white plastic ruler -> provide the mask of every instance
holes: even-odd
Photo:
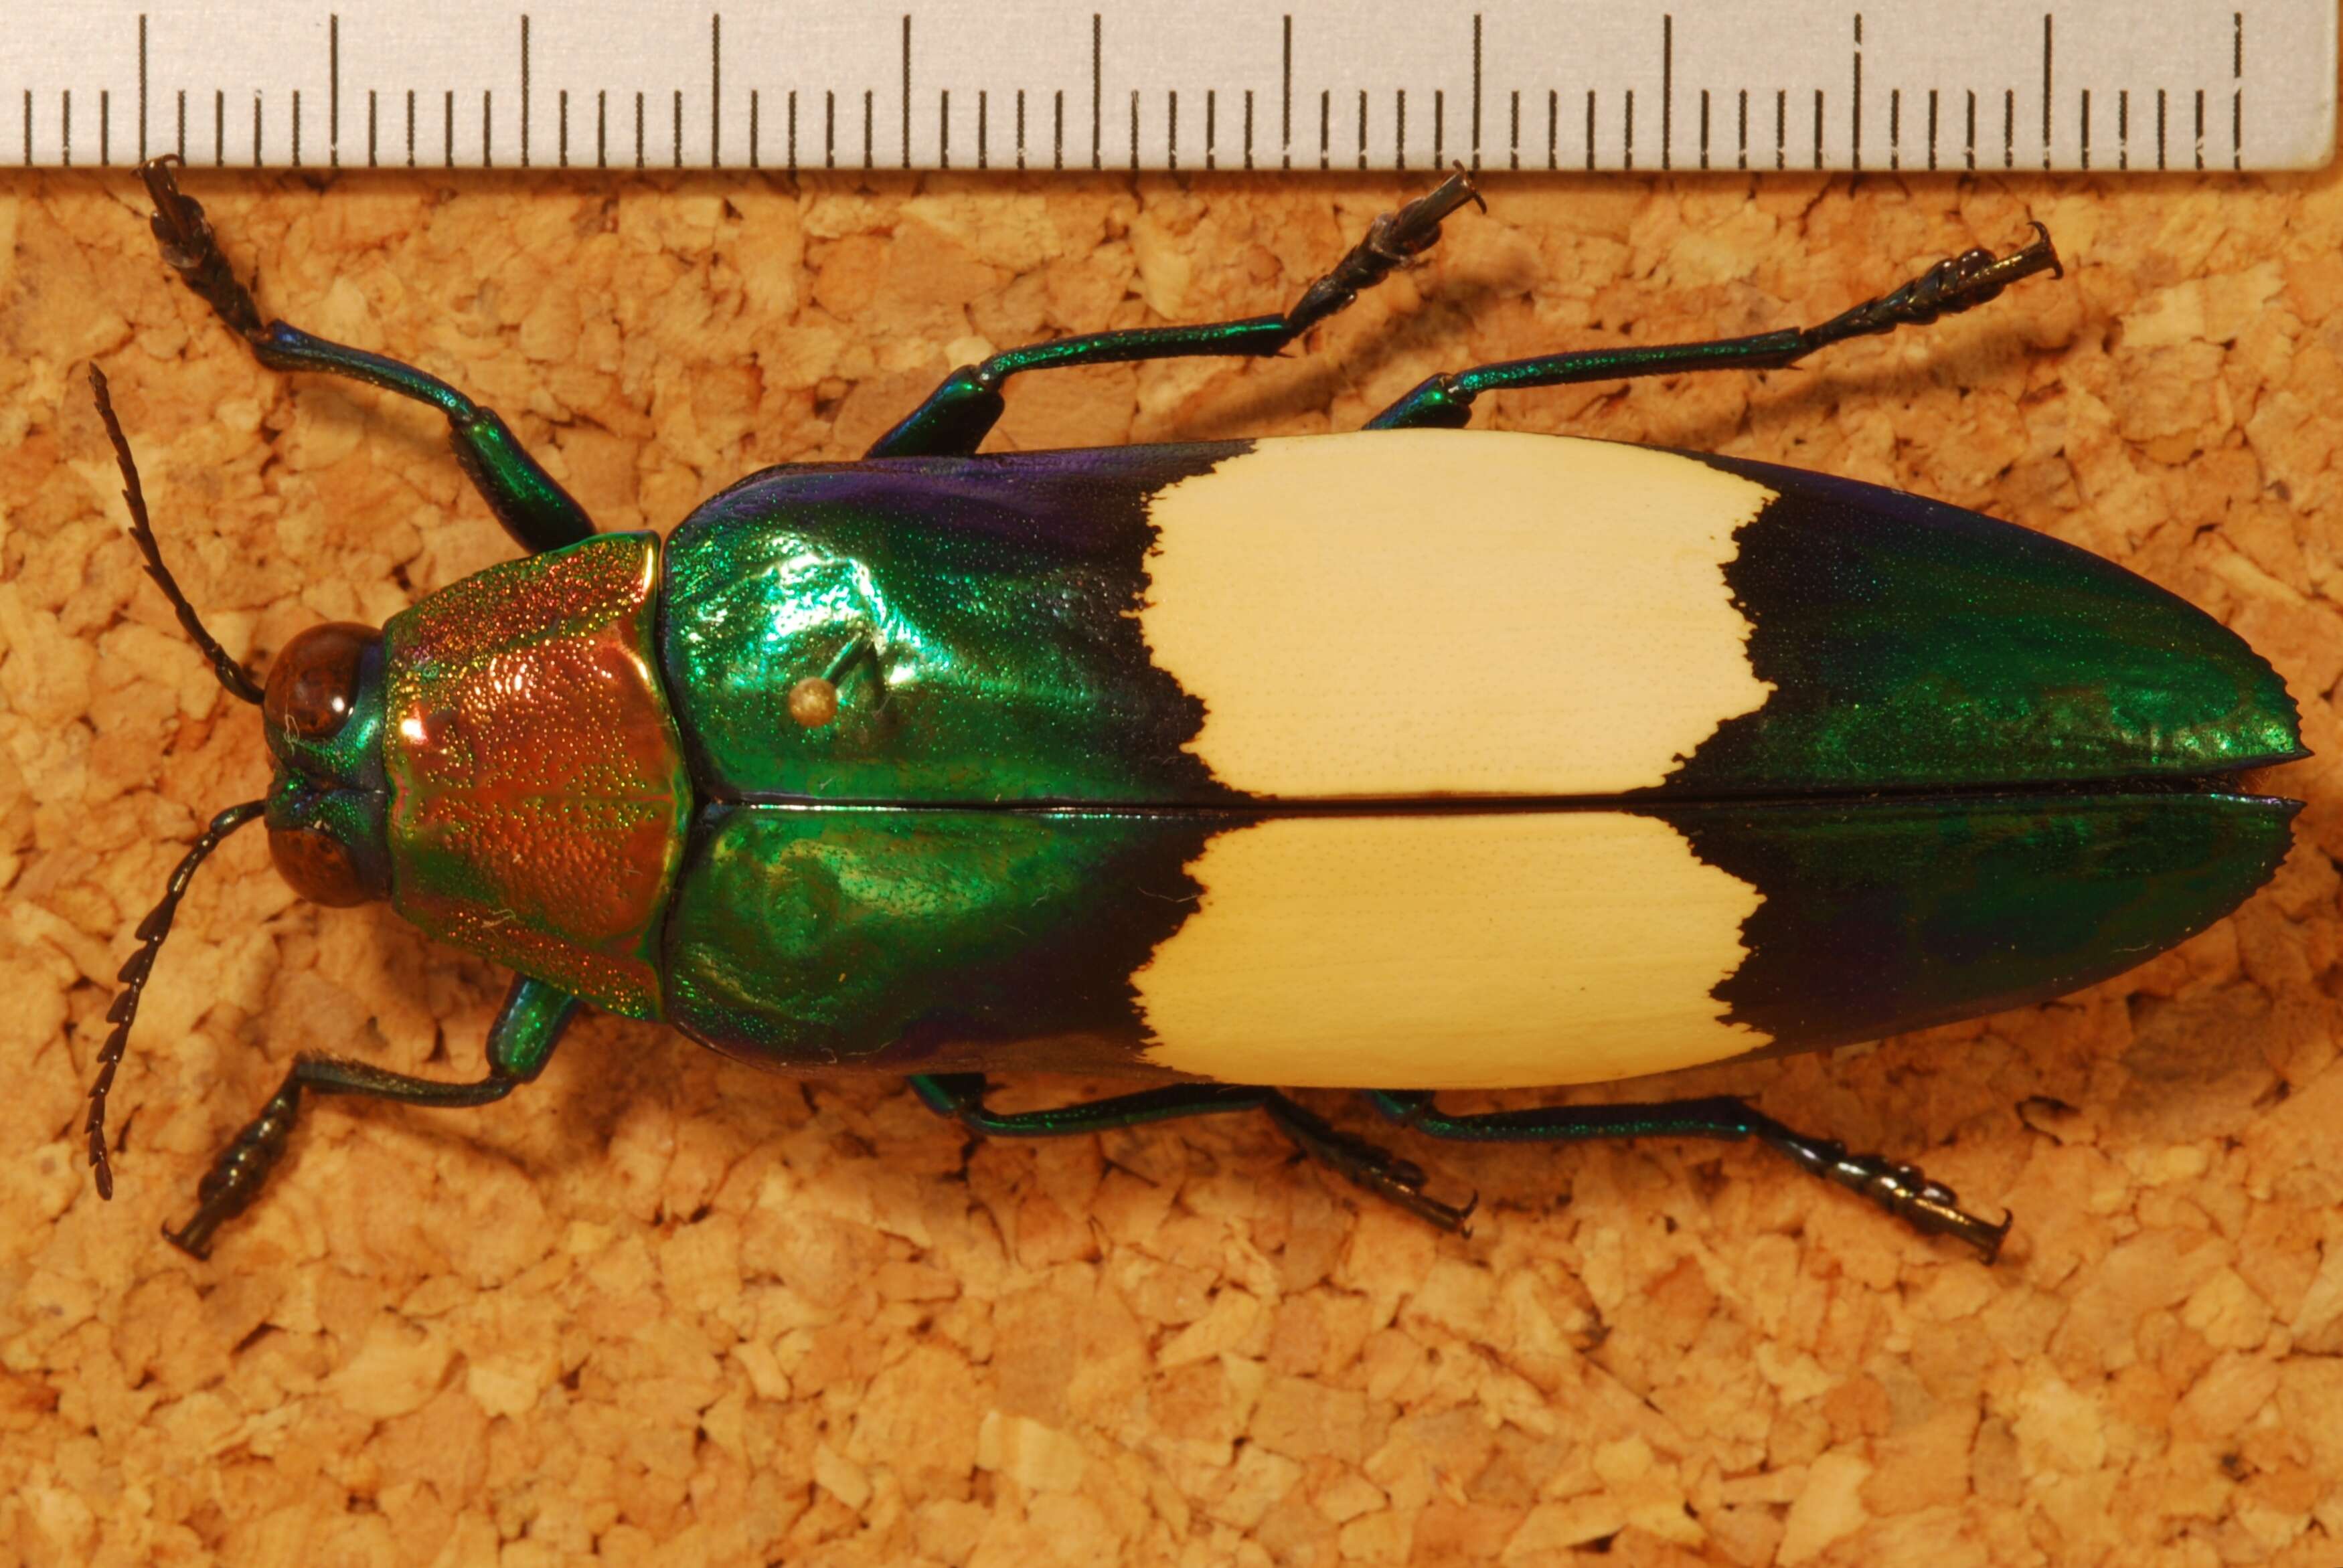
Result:
[[[540,0],[517,6],[460,0],[12,0],[7,47],[0,58],[0,165],[122,165],[169,150],[199,166],[1021,168],[1357,168],[1787,169],[2272,169],[2318,166],[2330,156],[2337,90],[2337,0],[769,0],[714,5],[669,0]]]

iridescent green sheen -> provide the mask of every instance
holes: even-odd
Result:
[[[252,346],[261,361],[277,368],[323,371],[377,386],[438,409],[448,418],[450,445],[458,460],[515,539],[532,552],[550,550],[592,537],[596,528],[585,512],[521,446],[494,410],[480,407],[448,384],[399,360],[320,339],[279,321]]]
[[[668,1020],[702,1041],[740,1058],[796,1069],[870,1064],[904,1071],[947,1068],[1096,1070],[1129,1067],[1142,1040],[1130,978],[1192,911],[1199,890],[1183,869],[1213,833],[1251,820],[1235,813],[1104,813],[757,806],[711,809],[702,819],[666,924]]]
[[[1151,1038],[1129,980],[1189,920],[1212,920],[1215,893],[1187,871],[1214,833],[1250,831],[1256,814],[749,806],[705,813],[669,916],[664,957],[669,1020],[729,1055],[793,1070],[1121,1071],[1143,1066]],[[1762,900],[1742,930],[1743,960],[1713,993],[1778,1053],[1852,1042],[2045,1000],[2120,972],[2206,928],[2264,884],[2287,855],[2297,802],[2216,793],[2115,793],[1654,806],[1636,809],[1680,831],[1701,859],[1754,887]],[[1574,1082],[1584,1075],[1567,1039],[1556,1039],[1552,1059],[1523,1083]],[[1297,987],[1341,983],[1341,975],[1293,968],[1273,950],[1249,960]],[[1262,1040],[1262,1074],[1281,1081],[1278,1040]],[[1510,1020],[1456,1017],[1460,1034]],[[1557,950],[1550,963],[1568,974],[1578,955]]]
[[[1254,355],[1277,352],[1294,338],[1297,327],[1283,315],[1271,315],[1193,326],[1132,329],[1051,339],[1010,349],[993,357],[989,363],[1001,376],[1054,367],[1122,362],[1206,354]]]
[[[1004,411],[1000,387],[1011,376],[1037,369],[1202,355],[1272,355],[1283,349],[1309,323],[1281,316],[1268,316],[1194,326],[1129,329],[1058,338],[1006,350],[980,365],[955,369],[919,407],[875,444],[866,455],[870,458],[974,452]]]
[[[1766,485],[1778,497],[1739,532],[1725,578],[1752,628],[1748,645],[1753,671],[1776,689],[1757,711],[1725,721],[1666,782],[1664,792],[1707,795],[1956,788],[2211,776],[2303,756],[2295,705],[2270,665],[2210,616],[2115,564],[2052,538],[1922,498],[1772,465],[1706,457],[1702,460]]]
[[[488,1060],[493,1075],[527,1081],[542,1070],[564,1030],[582,1005],[578,997],[528,977],[517,977],[488,1033]]]
[[[761,474],[705,504],[669,541],[660,655],[703,787],[719,799],[812,799],[868,801],[1163,802],[1231,798],[1184,748],[1201,727],[1202,706],[1151,662],[1134,614],[1144,587],[1148,495],[1244,448],[1220,445],[804,466]],[[790,689],[840,666],[837,719],[808,729],[790,717]]]
[[[548,551],[592,537],[596,528],[581,507],[541,467],[492,408],[478,407],[464,415],[450,414],[450,444],[458,460],[515,539],[532,551]]]
[[[1148,593],[1149,497],[1242,448],[1175,447],[814,466],[762,474],[704,506],[669,542],[659,649],[704,801],[769,802],[703,809],[664,934],[669,1016],[721,1050],[794,1067],[1102,1069],[1130,1063],[1149,1040],[1128,980],[1192,910],[1185,870],[1208,838],[1252,819],[1189,751],[1202,709],[1148,655],[1133,611]],[[1905,495],[1760,465],[1711,459],[1775,492],[1723,563],[1766,700],[1718,726],[1664,785],[1618,803],[1667,819],[1763,900],[1743,933],[1744,960],[1715,994],[1787,1050],[1862,1039],[2056,994],[2115,972],[2209,924],[2263,882],[2285,853],[2291,804],[2169,787],[2299,754],[2293,706],[2269,666],[2200,610],[2098,558],[2019,528]],[[838,682],[837,717],[808,727],[790,716],[791,689],[818,676]],[[1129,809],[1170,800],[1238,808],[1184,816]],[[926,809],[952,804],[1068,804],[1066,811]]]

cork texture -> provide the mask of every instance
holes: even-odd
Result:
[[[1669,1079],[1659,1092],[1745,1092],[1780,1120],[1925,1166],[2016,1230],[1992,1269],[1748,1148],[1675,1143],[1501,1150],[1393,1141],[1483,1207],[1469,1239],[1441,1235],[1303,1165],[1251,1114],[1044,1144],[973,1146],[892,1081],[761,1077],[653,1027],[584,1020],[538,1082],[492,1109],[448,1112],[313,1100],[275,1186],[199,1265],[162,1243],[210,1160],[304,1050],[469,1079],[503,977],[371,909],[324,911],[296,902],[247,832],[202,872],[158,967],[116,1097],[119,1191],[101,1204],[79,1157],[83,1096],[131,932],[203,820],[265,784],[257,717],[223,695],[138,570],[83,367],[110,374],[166,551],[216,633],[256,666],[314,621],[383,618],[511,551],[424,412],[358,388],[264,372],[156,263],[136,181],[121,170],[0,180],[0,1564],[2294,1564],[2343,1561],[2343,1067],[2337,1064],[2343,568],[2343,181],[2305,178],[1535,178],[1498,174],[1432,255],[1276,362],[1192,361],[1032,376],[1014,384],[996,447],[1030,447],[1352,428],[1431,371],[1573,346],[1716,337],[1818,320],[1969,246],[2011,246],[2043,219],[2071,265],[1985,309],[1781,371],[1501,396],[1478,422],[1718,450],[1900,486],[2011,518],[2117,558],[2221,616],[2285,673],[2319,758],[2270,781],[2311,801],[2286,869],[2234,919],[2120,979],[2055,1004],[1854,1050]],[[1276,310],[1423,176],[266,176],[189,175],[268,310],[319,334],[411,359],[496,406],[606,528],[672,528],[700,498],[765,464],[854,456],[955,363],[1052,334]],[[1035,1105],[1101,1087],[1048,1081],[1006,1098]]]

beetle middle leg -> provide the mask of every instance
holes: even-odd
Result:
[[[437,408],[448,419],[451,447],[460,466],[513,539],[533,554],[586,539],[597,530],[584,510],[522,446],[496,411],[477,404],[450,385],[400,361],[323,340],[277,320],[263,321],[250,291],[236,277],[199,204],[176,188],[176,157],[166,154],[138,166],[156,208],[150,225],[165,259],[223,323],[239,334],[261,365],[280,371],[315,371],[356,379]]]
[[[538,1075],[579,1004],[575,998],[531,979],[518,978],[489,1031],[488,1076],[468,1083],[427,1080],[342,1058],[301,1057],[261,1111],[223,1150],[199,1185],[197,1211],[182,1229],[163,1231],[172,1243],[196,1258],[206,1258],[216,1229],[251,1205],[283,1156],[297,1119],[303,1092],[356,1095],[431,1108],[468,1108],[493,1103]]]
[[[972,454],[1004,411],[1000,387],[1010,376],[1029,370],[1183,357],[1276,355],[1316,324],[1349,307],[1358,296],[1436,242],[1443,220],[1466,204],[1481,200],[1468,173],[1459,173],[1395,213],[1377,216],[1366,235],[1332,269],[1312,284],[1292,308],[1281,314],[1193,326],[1140,328],[1066,337],[998,353],[980,365],[955,369],[919,408],[869,448],[867,457]]]
[[[1754,1139],[1786,1156],[1810,1173],[1852,1190],[1925,1234],[1955,1237],[1976,1250],[1986,1262],[1993,1262],[2009,1227],[2009,1219],[1994,1225],[1959,1209],[1957,1194],[1912,1167],[1895,1164],[1877,1155],[1851,1154],[1840,1143],[1803,1135],[1730,1096],[1670,1101],[1531,1108],[1459,1116],[1441,1112],[1431,1093],[1374,1091],[1364,1097],[1392,1119],[1432,1137],[1466,1141],[1569,1141],[1648,1137],[1703,1138],[1732,1141]]]
[[[2036,222],[2035,240],[2005,257],[1976,248],[1943,262],[1893,292],[1860,304],[1817,326],[1725,339],[1657,346],[1575,351],[1483,366],[1430,377],[1368,422],[1367,428],[1458,428],[1469,422],[1471,403],[1483,392],[1668,375],[1696,370],[1761,370],[1785,367],[1829,345],[1906,326],[1922,326],[1988,302],[2014,282],[2043,271],[2064,273],[2046,230]]]
[[[983,1101],[990,1086],[982,1074],[912,1075],[912,1088],[930,1109],[983,1135],[1029,1138],[1089,1134],[1178,1118],[1252,1110],[1263,1111],[1302,1152],[1361,1187],[1447,1231],[1463,1231],[1473,1205],[1452,1206],[1430,1198],[1421,1191],[1426,1175],[1419,1166],[1333,1127],[1280,1091],[1264,1087],[1218,1083],[1173,1084],[1058,1108],[1022,1112],[994,1112]]]

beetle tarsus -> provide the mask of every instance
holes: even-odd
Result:
[[[2036,238],[2005,257],[1978,247],[1946,260],[1894,291],[1854,307],[1820,325],[1712,341],[1580,350],[1475,367],[1462,371],[1432,376],[1366,423],[1369,429],[1459,428],[1469,423],[1472,404],[1482,393],[1723,369],[1764,370],[1788,367],[1824,347],[1850,338],[1925,325],[1988,302],[2020,279],[2046,270],[2062,276],[2064,270],[2045,226],[2035,223]]]
[[[142,162],[137,170],[156,208],[149,223],[165,260],[228,327],[256,346],[268,336],[251,293],[234,275],[199,203],[178,189],[176,172],[182,160],[168,153]]]
[[[198,1188],[198,1211],[180,1231],[164,1231],[175,1245],[198,1258],[206,1256],[214,1231],[250,1205],[282,1157],[297,1116],[304,1090],[324,1095],[352,1095],[439,1109],[474,1108],[496,1102],[535,1076],[578,1004],[575,998],[538,982],[518,980],[490,1036],[488,1075],[478,1081],[452,1082],[422,1079],[348,1059],[307,1055],[298,1060],[273,1097],[218,1157]]]
[[[1279,1091],[1259,1086],[1202,1082],[1172,1084],[1049,1110],[1015,1112],[996,1112],[984,1104],[989,1082],[981,1073],[912,1074],[911,1088],[930,1109],[979,1134],[992,1137],[1057,1137],[1090,1134],[1160,1121],[1259,1109],[1264,1111],[1302,1152],[1358,1186],[1444,1230],[1464,1234],[1478,1196],[1459,1206],[1443,1202],[1422,1192],[1427,1176],[1422,1168],[1367,1141],[1342,1131]]]
[[[1389,1119],[1426,1136],[1471,1142],[1550,1142],[1655,1137],[1691,1137],[1734,1141],[1755,1139],[1816,1176],[1854,1191],[1923,1234],[1960,1239],[1992,1262],[2010,1223],[1991,1224],[1959,1209],[1956,1193],[1912,1167],[1893,1163],[1879,1156],[1851,1154],[1838,1142],[1803,1135],[1730,1095],[1654,1102],[1534,1107],[1463,1115],[1443,1114],[1427,1091],[1371,1091],[1366,1098]]]
[[[208,1257],[213,1237],[222,1224],[244,1211],[253,1202],[284,1153],[298,1114],[301,1087],[297,1075],[291,1077],[221,1153],[198,1185],[198,1210],[184,1227],[175,1231],[166,1225],[162,1232],[172,1244],[198,1260]]]
[[[1988,1266],[1996,1261],[2014,1219],[2010,1214],[1996,1224],[1959,1209],[1957,1193],[1908,1168],[1896,1168],[1900,1190],[1891,1196],[1878,1196],[1879,1189],[1871,1189],[1877,1200],[1925,1234],[1955,1238],[1973,1247]],[[1903,1178],[1918,1178],[1917,1188],[1901,1184]]]
[[[1808,335],[1818,343],[1836,342],[1847,337],[1888,332],[1906,326],[1926,326],[1946,315],[1963,312],[1997,298],[2009,285],[2044,271],[2061,277],[2065,273],[2046,226],[2034,222],[2035,239],[2002,257],[1980,246],[1938,263],[1927,272],[1890,293],[1857,306],[1814,329]]]
[[[1469,202],[1485,209],[1486,205],[1469,172],[1460,167],[1438,186],[1397,210],[1373,218],[1366,236],[1326,274],[1313,282],[1286,317],[1291,337],[1298,337],[1311,327],[1353,304],[1360,293],[1380,283],[1394,270],[1417,257],[1439,239],[1443,221]]]
[[[1340,1131],[1283,1094],[1271,1094],[1263,1105],[1276,1124],[1304,1153],[1361,1188],[1447,1231],[1469,1235],[1469,1218],[1477,1206],[1477,1194],[1460,1206],[1442,1202],[1421,1191],[1427,1176],[1421,1167],[1363,1139]]]
[[[1788,1156],[1813,1173],[1859,1194],[1923,1234],[1953,1238],[1972,1247],[1988,1265],[1995,1261],[2011,1224],[2009,1217],[1996,1224],[1965,1211],[1954,1190],[1932,1180],[1916,1167],[1895,1162],[1875,1154],[1852,1154],[1835,1141],[1805,1138],[1765,1118],[1753,1118],[1752,1134]]]

